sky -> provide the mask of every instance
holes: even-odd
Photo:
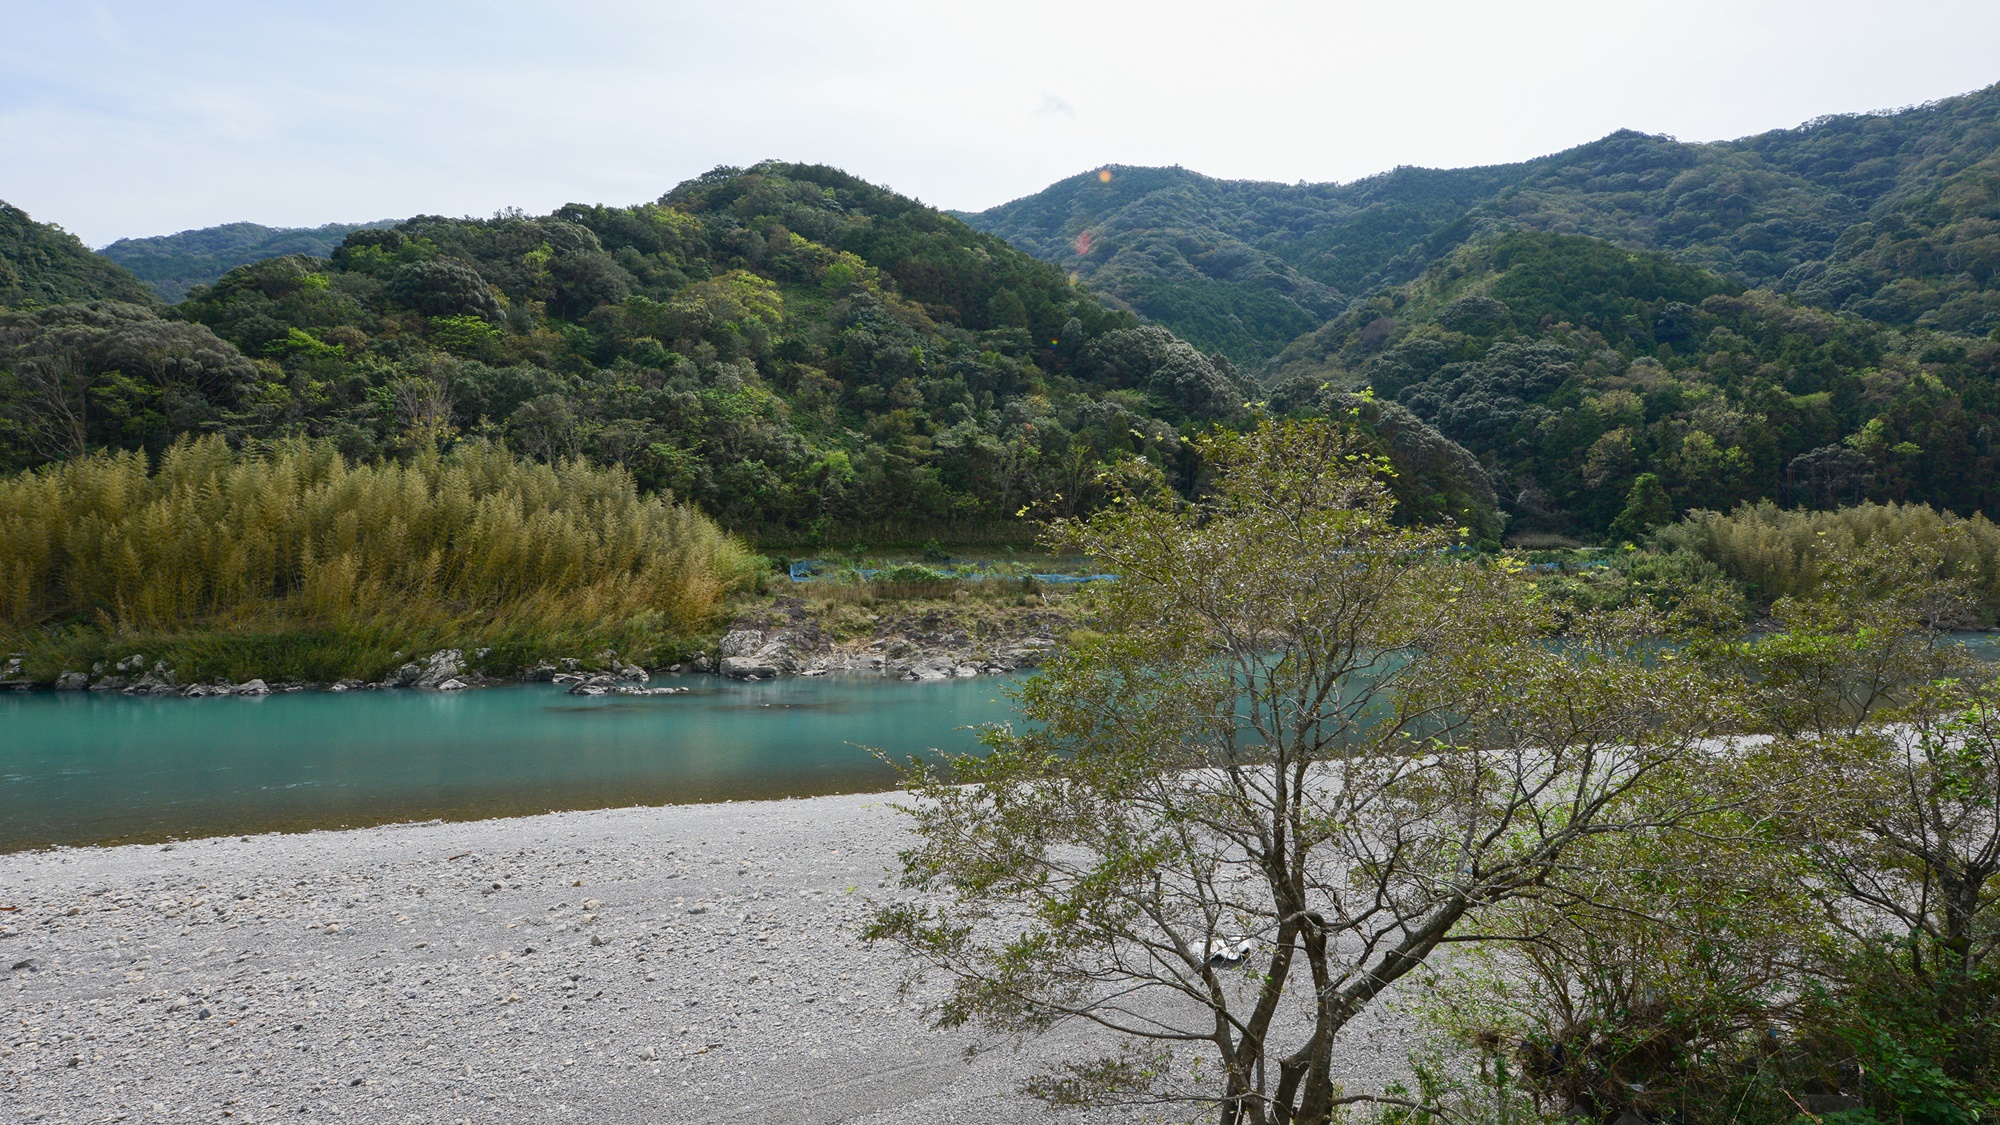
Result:
[[[1090,0],[938,0],[916,2],[380,0],[217,2],[165,0],[0,0],[0,197],[92,244],[242,220],[287,227],[430,214],[487,215],[511,206],[540,214],[568,202],[636,204],[712,167],[776,159],[828,163],[944,208],[982,210],[1103,164],[1181,165],[1215,177],[1344,182],[1406,164],[1447,167],[1525,160],[1627,127],[1699,142],[1793,126],[1817,116],[1908,106],[2000,82],[2000,2],[1956,0],[1682,0],[1672,3],[1464,0],[1101,3]]]

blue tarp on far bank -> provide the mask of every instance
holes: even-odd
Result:
[[[952,580],[969,581],[1002,580],[1029,576],[1039,582],[1050,584],[1076,584],[1097,581],[1116,581],[1117,575],[1108,573],[1083,575],[1050,574],[1036,573],[1023,576],[985,573],[939,572]],[[820,560],[808,559],[791,563],[788,569],[790,578],[795,582],[807,581],[833,573],[836,569]],[[870,579],[881,573],[880,569],[857,569],[850,572],[864,579]]]

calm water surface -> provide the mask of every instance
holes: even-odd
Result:
[[[918,684],[857,675],[742,683],[684,676],[654,682],[693,688],[689,695],[579,698],[545,685],[510,686],[447,694],[409,691],[286,694],[259,698],[186,699],[47,692],[0,694],[0,852],[49,845],[128,842],[435,818],[466,819],[584,808],[794,796],[891,788],[894,776],[862,748],[876,746],[897,755],[976,746],[968,726],[1012,718],[1011,680],[999,676]]]

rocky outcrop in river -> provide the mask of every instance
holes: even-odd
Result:
[[[867,637],[835,641],[800,598],[778,597],[768,615],[740,617],[720,641],[717,669],[726,677],[760,679],[789,674],[818,675],[835,671],[875,672],[910,680],[934,680],[1011,672],[1037,666],[1057,644],[1056,634],[1068,627],[1058,614],[1033,612],[967,623],[948,611],[934,609],[915,615],[875,619]]]

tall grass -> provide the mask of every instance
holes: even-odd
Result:
[[[1729,514],[1699,511],[1655,534],[1661,546],[1689,550],[1708,559],[1746,587],[1754,602],[1766,609],[1780,597],[1810,595],[1820,582],[1819,561],[1829,551],[1882,541],[1927,543],[1937,547],[1949,568],[1972,579],[1984,602],[1988,619],[2000,608],[2000,528],[1980,514],[1966,518],[1918,504],[1865,504],[1833,511],[1783,510],[1768,501],[1744,505]]]
[[[640,495],[626,471],[572,462],[553,467],[518,458],[496,444],[469,443],[447,456],[423,455],[408,464],[350,465],[327,443],[293,443],[262,454],[237,453],[216,437],[174,445],[153,469],[139,453],[98,454],[0,480],[0,631],[14,634],[71,621],[128,632],[172,630],[234,619],[347,629],[473,619],[501,631],[574,629],[648,622],[667,632],[692,632],[713,622],[731,589],[754,579],[756,561],[745,546],[691,506]]]

